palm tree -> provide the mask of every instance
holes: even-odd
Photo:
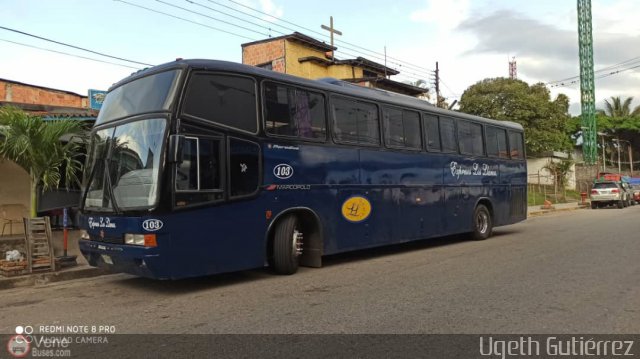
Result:
[[[599,110],[599,112],[607,116],[612,117],[624,117],[640,115],[640,106],[636,106],[631,112],[631,103],[634,97],[629,97],[622,101],[620,97],[615,97],[613,96],[610,98],[611,102],[605,100],[605,110]]]
[[[64,168],[65,185],[78,182],[78,174],[82,164],[78,161],[80,143],[72,139],[65,143],[60,140],[63,135],[77,135],[79,139],[84,126],[78,121],[67,119],[46,121],[39,117],[28,114],[16,108],[4,107],[0,109],[0,157],[13,161],[29,173],[30,181],[30,213],[31,217],[36,217],[36,192],[39,185],[44,189],[57,188],[60,184],[62,176],[59,170],[60,166]]]

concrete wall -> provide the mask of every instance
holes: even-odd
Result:
[[[543,168],[551,161],[558,162],[563,160],[558,158],[546,157],[541,158],[527,158],[528,183],[533,184],[554,185],[554,178],[550,171]],[[574,164],[571,168],[569,175],[568,173],[567,189],[576,190],[576,165]]]
[[[27,212],[30,207],[29,195],[30,191],[29,185],[30,181],[28,173],[23,169],[11,161],[0,159],[0,205],[7,204],[23,204]],[[24,233],[22,224],[17,225],[13,224],[13,233]],[[0,231],[2,230],[1,226],[5,223],[0,219]],[[9,226],[7,226],[4,234],[8,234],[9,230]],[[24,214],[28,216],[28,212]]]

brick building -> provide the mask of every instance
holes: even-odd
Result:
[[[242,44],[242,63],[296,76],[312,79],[331,77],[367,87],[377,88],[417,97],[424,97],[429,90],[389,79],[390,76],[400,74],[398,71],[361,57],[353,59],[338,60],[331,57],[331,53],[337,48],[295,31],[293,34]]]
[[[97,116],[97,111],[89,108],[89,97],[67,91],[22,83],[5,79],[0,79],[0,106],[12,106],[22,109],[27,112],[47,118],[70,118],[93,121]],[[8,204],[20,204],[29,209],[30,180],[28,173],[23,169],[13,162],[0,158],[0,206]],[[14,226],[14,233],[17,231],[22,232],[22,225]]]

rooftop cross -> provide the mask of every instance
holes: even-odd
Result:
[[[342,33],[334,28],[333,23],[333,18],[334,17],[330,16],[330,26],[328,27],[324,25],[321,25],[321,28],[330,32],[330,38],[332,50],[331,51],[331,60],[335,62],[334,55],[334,33],[338,35],[342,35]]]

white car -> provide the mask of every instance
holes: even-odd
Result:
[[[591,191],[591,209],[600,208],[614,204],[619,208],[621,208],[629,206],[631,199],[628,191],[625,190],[619,182],[609,181],[604,181],[600,182],[595,182]]]

